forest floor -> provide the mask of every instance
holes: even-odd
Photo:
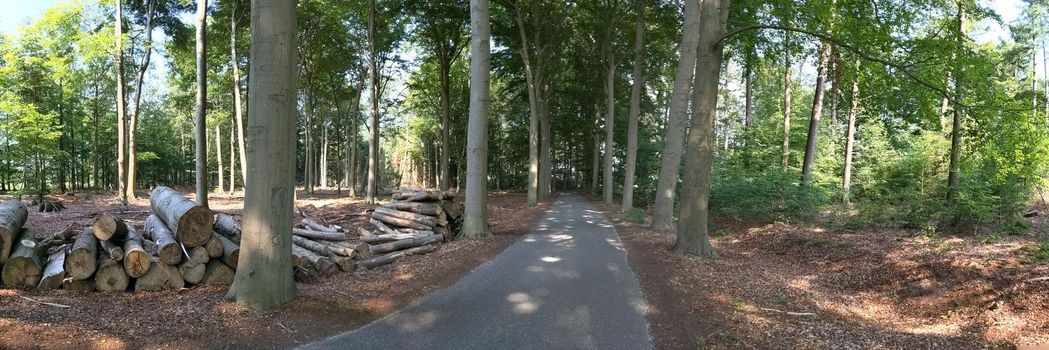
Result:
[[[628,222],[618,209],[604,206],[592,198],[611,217],[628,251],[631,266],[638,275],[650,309],[647,315],[656,346],[661,349],[734,348],[783,349],[965,349],[1012,348],[1018,345],[1049,344],[1049,277],[1049,263],[1032,259],[1030,249],[1038,243],[1033,236],[1006,236],[991,242],[984,236],[923,235],[919,230],[871,229],[832,232],[821,228],[781,223],[756,224],[717,219],[711,231],[719,233],[711,240],[720,257],[707,259],[669,253],[675,239],[674,232],[649,230],[646,224]],[[1033,232],[1045,232],[1049,227],[1044,217],[1031,220]]]
[[[224,301],[225,287],[200,287],[173,291],[120,293],[86,293],[60,290],[40,291],[0,290],[0,349],[109,349],[142,348],[183,349],[239,348],[259,349],[291,347],[359,327],[393,312],[430,292],[450,286],[478,266],[492,258],[528,231],[543,216],[548,204],[528,209],[524,193],[497,193],[490,195],[489,204],[494,238],[486,240],[466,240],[447,243],[434,253],[403,258],[392,264],[365,272],[343,273],[298,283],[298,297],[290,303],[270,312],[258,312]],[[136,199],[127,207],[118,206],[111,195],[84,195],[62,198],[68,209],[57,213],[31,212],[27,227],[41,237],[60,230],[70,223],[89,224],[95,213],[105,211],[118,215],[138,227],[149,214],[149,199]],[[370,205],[325,191],[308,196],[300,192],[296,205],[311,217],[320,218],[355,232],[357,227],[366,224],[365,212]],[[244,198],[218,195],[209,198],[211,207],[220,212],[240,213]],[[71,306],[67,309],[37,304],[20,297]]]

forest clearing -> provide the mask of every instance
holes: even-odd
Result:
[[[0,15],[0,283],[0,348],[603,349],[823,349],[1041,349],[1049,347],[1049,31],[1049,0],[598,0],[38,0],[5,2]]]

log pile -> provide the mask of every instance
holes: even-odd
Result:
[[[393,201],[376,208],[372,213],[369,222],[376,228],[370,231],[362,228],[358,230],[361,240],[369,245],[369,253],[375,256],[356,263],[361,269],[369,269],[388,264],[404,256],[427,254],[437,250],[438,244],[455,236],[461,222],[462,206],[454,201],[453,196],[449,192],[409,190],[393,193]]]
[[[292,235],[293,251],[293,260],[296,280],[331,275],[338,271],[351,272],[355,270],[357,260],[368,257],[367,245],[359,242],[355,243],[351,241],[349,236],[343,228],[336,225],[329,225],[304,215],[301,224],[293,229]]]

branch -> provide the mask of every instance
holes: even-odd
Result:
[[[854,53],[862,59],[873,62],[877,62],[901,72],[908,77],[920,84],[938,93],[955,105],[965,107],[971,107],[954,98],[951,93],[944,88],[924,80],[908,69],[906,65],[901,64],[882,58],[870,55],[851,45],[829,35],[804,29],[797,28],[778,25],[751,25],[735,29],[721,36],[714,45],[720,45],[726,40],[741,33],[754,30],[769,29],[773,29],[806,34],[832,43],[839,47],[844,48]]]

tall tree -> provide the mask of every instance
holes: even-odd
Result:
[[[963,57],[965,37],[965,25],[966,15],[963,2],[958,0],[957,5],[956,30],[955,37],[956,43],[953,78],[954,100],[952,103],[953,119],[951,133],[951,145],[948,172],[948,196],[953,198],[960,182],[960,167],[962,142],[961,135],[963,126],[962,123],[962,107],[960,104],[962,97],[962,88],[960,80],[961,70],[961,62]]]
[[[243,235],[239,262],[233,284],[226,297],[256,309],[269,309],[294,299],[296,288],[292,275],[291,232],[293,224],[295,153],[297,67],[295,0],[252,0],[251,55],[253,63],[250,67],[248,122],[251,132],[247,151],[249,168],[245,191],[245,205],[243,213]]]
[[[247,173],[246,175],[247,164],[245,146],[245,137],[243,123],[243,115],[241,98],[242,94],[240,86],[240,73],[238,57],[236,48],[237,24],[238,20],[237,5],[238,1],[232,1],[232,7],[230,25],[230,63],[232,70],[233,80],[234,113],[233,117],[237,128],[237,136],[239,161],[241,166],[241,178],[246,186],[247,180]]]
[[[784,34],[783,51],[784,62],[783,66],[784,70],[783,87],[783,127],[782,160],[782,170],[787,170],[789,166],[790,150],[790,135],[792,107],[792,98],[791,94],[792,86],[791,77],[792,65],[790,51],[790,32],[785,30]]]
[[[207,108],[207,63],[206,40],[206,22],[207,0],[198,0],[196,16],[196,68],[197,82],[196,103],[194,121],[195,126],[196,176],[196,190],[197,204],[208,207],[208,184],[206,112]]]
[[[376,42],[376,30],[375,26],[376,16],[376,0],[371,0],[368,12],[368,44],[369,56],[370,106],[371,106],[369,118],[370,124],[369,152],[366,197],[369,202],[374,202],[377,195],[379,176],[379,103],[380,96],[379,92],[378,59],[379,54]]]
[[[719,83],[724,46],[721,42],[728,14],[730,0],[701,0],[699,21],[700,25],[700,36],[695,75],[692,114],[687,138],[685,158],[685,172],[682,191],[681,219],[678,225],[676,242],[673,248],[674,252],[702,256],[718,256],[709,242],[708,222],[709,217],[710,177],[715,146],[714,121],[716,115]]]
[[[489,237],[487,207],[487,196],[488,118],[490,74],[490,43],[489,9],[488,0],[471,0],[470,8],[471,18],[471,38],[470,103],[467,142],[467,169],[465,199],[465,210],[461,234],[464,238]]]
[[[627,138],[627,148],[624,185],[622,199],[622,211],[627,211],[633,208],[634,183],[635,181],[638,144],[638,121],[640,113],[640,101],[646,78],[643,70],[644,62],[644,47],[643,36],[645,24],[644,20],[645,0],[638,0],[636,6],[635,40],[634,47],[635,52],[631,91]]]
[[[607,25],[602,46],[603,50],[603,61],[605,72],[606,112],[604,116],[605,142],[605,150],[603,164],[603,200],[606,205],[613,205],[614,183],[613,171],[614,135],[615,96],[614,92],[616,64],[615,60],[613,39],[614,35],[614,15],[618,1],[614,0],[605,0],[606,9],[605,24]]]
[[[696,50],[699,39],[699,0],[686,0],[684,6],[684,20],[682,28],[682,38],[679,47],[679,58],[670,99],[667,125],[665,129],[664,144],[661,160],[651,227],[658,230],[669,230],[674,223],[673,212],[684,141],[685,125],[687,118],[690,92],[692,88],[694,75],[696,67]]]
[[[116,57],[114,61],[116,65],[116,83],[117,127],[117,149],[118,177],[117,181],[118,185],[118,196],[121,204],[128,205],[126,177],[128,163],[127,156],[126,133],[126,116],[124,82],[123,51],[122,47],[123,37],[123,9],[122,0],[116,0],[115,21],[115,49]]]
[[[813,100],[813,104],[810,117],[805,152],[802,165],[802,171],[801,188],[808,189],[811,181],[812,169],[816,151],[816,145],[822,112],[823,103],[827,73],[828,75],[831,46],[829,43],[823,43],[819,55],[819,66],[815,85]]]
[[[861,61],[857,60],[855,64],[855,74],[852,82],[850,94],[850,108],[847,114],[847,121],[846,134],[844,167],[842,188],[843,202],[846,206],[850,203],[853,157],[856,127],[856,119],[859,112],[859,101],[860,97],[859,84]]]
[[[137,127],[141,106],[142,86],[150,63],[150,59],[152,52],[152,39],[153,21],[155,10],[155,0],[148,0],[145,29],[144,34],[146,38],[143,46],[145,49],[136,79],[136,85],[132,111],[129,117],[127,133],[128,161],[127,172],[126,193],[125,197],[132,198],[137,198],[135,191],[136,184],[137,152],[136,140],[137,134]]]

